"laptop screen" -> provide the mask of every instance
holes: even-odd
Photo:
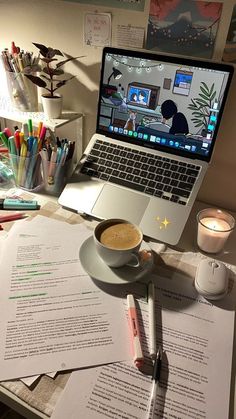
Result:
[[[233,67],[227,64],[167,56],[145,52],[124,50],[110,47],[106,47],[103,51],[99,97],[97,121],[97,132],[104,135],[130,143],[140,144],[145,147],[152,148],[192,158],[209,161],[212,153],[225,102],[233,72]]]

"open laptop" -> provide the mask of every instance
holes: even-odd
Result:
[[[160,55],[152,53],[119,49],[107,46],[103,51],[97,114],[97,125],[96,132],[91,139],[77,168],[59,198],[59,203],[63,206],[81,213],[89,214],[99,219],[120,218],[129,220],[139,225],[145,235],[163,242],[174,245],[178,243],[210,161],[215,144],[221,118],[233,72],[233,67],[227,64]]]

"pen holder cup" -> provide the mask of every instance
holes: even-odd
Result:
[[[36,191],[40,190],[43,186],[43,182],[41,168],[41,157],[39,153],[28,157],[22,157],[18,155],[10,154],[9,156],[12,169],[16,186],[29,191]]]
[[[72,159],[68,160],[63,165],[62,162],[56,163],[49,161],[42,157],[42,170],[44,189],[48,194],[55,195],[59,195],[62,191],[68,179],[72,175],[73,166]]]
[[[38,97],[37,86],[32,83],[24,74],[20,73],[10,72],[6,71],[6,75],[8,90],[12,106],[17,109],[23,111],[38,111]]]

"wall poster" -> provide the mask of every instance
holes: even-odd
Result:
[[[223,61],[234,62],[235,64],[236,60],[236,4],[233,9],[231,20],[227,37],[225,48],[223,54],[223,58],[222,56]]]
[[[177,53],[181,55],[208,58],[212,58],[217,31],[222,10],[222,3],[216,2],[210,2],[190,0],[150,0],[150,8],[148,24],[146,49],[170,53]]]

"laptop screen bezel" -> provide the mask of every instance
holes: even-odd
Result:
[[[121,141],[128,144],[134,144],[142,146],[146,149],[153,149],[176,155],[208,162],[210,161],[214,149],[217,136],[222,119],[224,109],[234,71],[234,67],[227,63],[185,57],[173,55],[166,55],[150,52],[137,50],[133,50],[111,47],[104,47],[102,57],[100,79],[97,111],[96,132],[107,137]],[[120,136],[120,133],[110,132],[99,127],[99,122],[102,103],[102,99],[101,95],[104,75],[105,61],[106,54],[110,54],[135,57],[143,59],[156,60],[190,67],[195,66],[215,70],[223,71],[228,73],[228,78],[225,89],[224,96],[222,101],[218,119],[215,128],[208,155],[203,155],[191,153],[187,151],[170,147],[155,143],[155,144],[138,139]]]

